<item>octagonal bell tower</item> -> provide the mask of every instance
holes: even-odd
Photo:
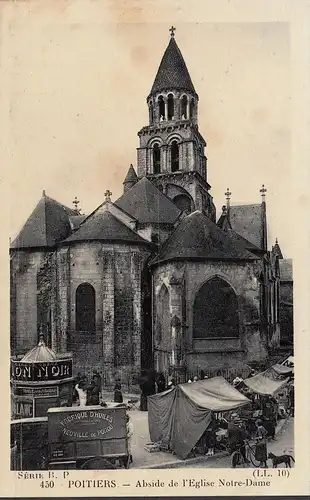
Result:
[[[205,155],[206,142],[200,133],[198,127],[198,104],[199,98],[196,92],[186,65],[174,35],[175,28],[172,27],[170,40],[162,59],[147,101],[149,113],[149,124],[141,129],[138,134],[140,141],[137,162],[138,177],[146,176],[160,189],[182,210],[189,213],[195,210],[200,210],[215,221],[215,207],[209,191],[211,187],[207,180],[207,159]]]

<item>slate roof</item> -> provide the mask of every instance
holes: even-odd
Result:
[[[263,252],[262,248],[260,248],[252,243],[232,229],[228,212],[227,212],[225,207],[217,223],[218,226],[229,235],[232,240],[237,244],[241,245],[245,248],[250,251],[257,252]]]
[[[126,176],[124,180],[123,184],[127,183],[136,182],[138,181],[138,177],[132,164],[131,164],[129,168]]]
[[[151,265],[170,260],[231,260],[244,260],[248,261],[255,260],[256,257],[240,245],[235,245],[229,236],[207,217],[199,211],[195,211],[183,219],[172,234],[164,244],[158,255],[151,261]]]
[[[119,198],[115,203],[115,205],[134,217],[141,223],[152,223],[173,224],[181,214],[181,212],[173,202],[166,196],[150,181],[145,177],[144,177]]]
[[[176,42],[174,37],[171,37],[170,41],[161,61],[160,65],[151,90],[151,93],[155,93],[165,89],[172,89],[187,90],[195,94],[196,92],[192,82],[186,65],[180,50]]]
[[[262,248],[260,248],[255,245],[237,233],[232,229],[227,229],[227,233],[234,242],[241,245],[245,248],[251,252],[263,252]]]
[[[238,234],[261,249],[262,247],[263,226],[262,209],[261,204],[255,204],[249,205],[230,206],[230,220],[231,228]]]
[[[75,211],[65,206],[43,194],[41,199],[24,225],[20,232],[11,245],[12,249],[52,247],[58,242],[68,237],[71,232],[69,217],[74,215]]]
[[[95,241],[93,240],[102,241],[116,242],[139,243],[149,244],[149,243],[115,217],[114,215],[107,210],[103,211],[94,212],[94,213],[82,222],[79,229],[65,240],[64,243],[68,243],[86,241]]]
[[[293,281],[292,259],[281,259],[280,261],[279,259],[280,273],[280,281]]]
[[[70,224],[72,228],[72,230],[76,230],[80,225],[88,216],[86,215],[75,215],[69,217]]]

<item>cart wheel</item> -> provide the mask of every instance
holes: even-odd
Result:
[[[116,469],[116,468],[111,462],[106,459],[102,457],[95,457],[90,459],[83,463],[83,464],[80,469],[97,470],[112,469]]]

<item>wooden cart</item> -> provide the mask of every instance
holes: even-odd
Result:
[[[52,408],[48,410],[48,435],[49,469],[110,469],[123,467],[128,468],[129,460],[126,426],[126,406],[110,403],[108,407],[94,406],[63,408]]]

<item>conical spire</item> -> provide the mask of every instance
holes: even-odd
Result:
[[[165,89],[167,90],[171,89],[186,90],[196,94],[196,92],[186,65],[181,52],[175,40],[173,32],[167,48],[163,56],[151,90],[151,94],[159,92]]]
[[[126,176],[123,183],[124,187],[124,193],[130,189],[138,182],[138,178],[134,168],[132,164],[131,164],[129,168]]]

